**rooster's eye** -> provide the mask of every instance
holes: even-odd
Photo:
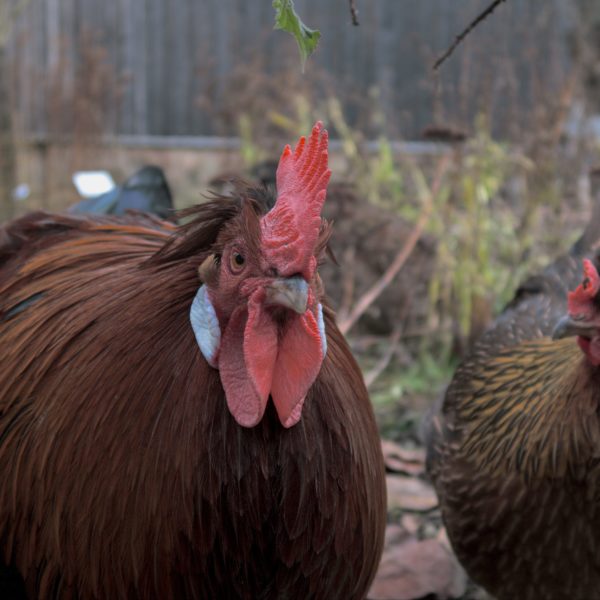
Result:
[[[241,271],[245,263],[245,259],[243,255],[236,251],[232,252],[230,262],[232,271],[237,272]]]

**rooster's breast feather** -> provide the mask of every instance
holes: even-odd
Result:
[[[385,520],[384,474],[377,431],[366,391],[356,364],[327,306],[323,315],[329,346],[320,374],[308,394],[301,421],[288,431],[282,428],[270,402],[262,422],[252,429],[239,428],[228,412],[219,376],[200,354],[189,320],[189,310],[198,286],[197,267],[210,250],[220,226],[236,214],[237,203],[211,203],[198,210],[202,222],[182,227],[138,216],[125,219],[64,217],[40,213],[17,220],[0,231],[0,454],[0,540],[3,556],[22,573],[31,597],[208,597],[226,596],[275,598],[297,593],[299,597],[364,598],[381,553]]]

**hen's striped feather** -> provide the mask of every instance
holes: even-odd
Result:
[[[522,285],[511,303],[479,341],[470,356],[459,367],[447,391],[441,411],[433,417],[428,434],[428,468],[439,496],[444,520],[455,551],[471,576],[499,599],[589,600],[598,596],[600,585],[600,372],[589,364],[573,338],[553,342],[549,337],[558,319],[566,313],[567,293],[581,282],[581,257],[594,254],[599,245],[600,202],[589,226],[571,252]]]
[[[212,250],[220,229],[240,215],[241,199],[211,201],[195,209],[195,220],[181,228],[153,219],[132,217],[122,221],[34,214],[0,229],[0,501],[0,549],[7,564],[15,566],[23,576],[31,598],[249,598],[364,598],[382,550],[386,512],[383,467],[376,425],[360,372],[328,308],[325,317],[329,348],[319,376],[308,395],[300,424],[283,430],[271,405],[258,427],[239,428],[227,410],[218,372],[209,367],[198,349],[187,315],[198,286],[197,267]],[[256,197],[255,210],[267,210],[267,204]]]

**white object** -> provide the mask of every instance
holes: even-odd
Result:
[[[14,188],[12,192],[12,196],[14,201],[23,201],[27,199],[30,195],[31,191],[29,185],[24,183],[18,185]]]
[[[318,304],[317,317],[318,317],[317,321],[321,339],[322,351],[323,357],[325,357],[327,350],[327,342],[324,322],[323,311],[321,303]]]
[[[99,196],[112,190],[116,187],[116,183],[108,171],[80,171],[74,173],[72,177],[73,182],[80,196],[84,198],[93,198]]]
[[[217,368],[217,355],[221,340],[221,332],[217,316],[214,308],[208,296],[206,288],[203,284],[199,289],[193,301],[190,311],[190,321],[198,344],[202,353],[208,362],[212,367]]]

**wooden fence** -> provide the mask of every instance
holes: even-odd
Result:
[[[468,124],[484,102],[506,117],[512,103],[534,103],[540,94],[556,93],[563,84],[569,61],[566,44],[560,43],[574,26],[569,2],[562,0],[513,0],[500,6],[491,19],[484,23],[436,76],[430,69],[434,58],[443,51],[468,20],[486,5],[489,0],[356,0],[361,26],[351,26],[347,0],[296,0],[296,8],[308,24],[321,29],[323,37],[315,58],[310,58],[304,78],[299,73],[299,62],[293,40],[286,33],[274,31],[272,0],[32,0],[14,25],[9,47],[12,98],[20,131],[34,135],[102,133],[151,136],[230,135],[238,131],[237,115],[246,108],[255,117],[264,113],[265,102],[272,101],[271,110],[288,116],[299,108],[291,106],[285,88],[310,90],[311,103],[330,95],[338,95],[350,121],[397,136],[415,136],[423,126],[437,119]]]

